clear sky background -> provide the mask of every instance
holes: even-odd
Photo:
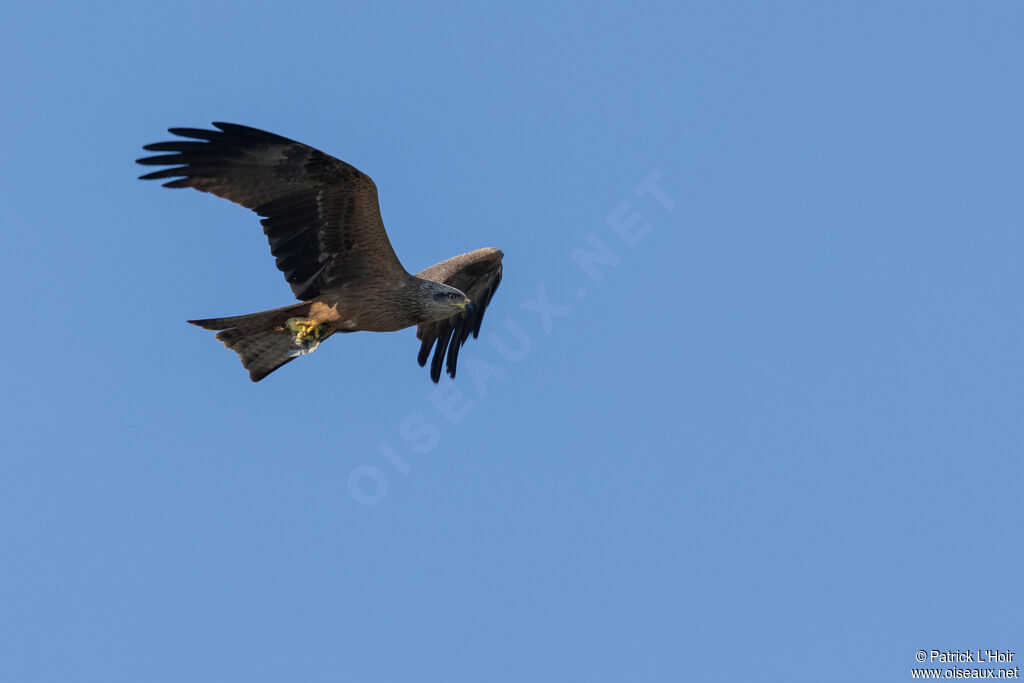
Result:
[[[5,245],[0,515],[0,682],[807,681],[908,680],[917,649],[1011,649],[1024,659],[1021,582],[1022,389],[1024,9],[1016,2],[730,2],[592,5],[537,3],[22,3],[6,6],[0,23],[2,223]],[[377,180],[385,225],[409,271],[483,245],[505,250],[505,278],[455,380],[435,386],[417,365],[415,332],[341,336],[256,385],[233,354],[185,319],[247,313],[291,302],[254,215],[213,196],[136,181],[142,144],[168,139],[167,126],[206,126],[215,119],[253,125],[309,143],[354,164]],[[609,251],[594,277],[577,258],[597,244]]]

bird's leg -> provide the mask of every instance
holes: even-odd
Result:
[[[300,346],[307,352],[311,352],[316,349],[320,342],[330,335],[331,331],[330,327],[314,319],[291,318],[286,321],[287,328],[295,333],[295,343]]]

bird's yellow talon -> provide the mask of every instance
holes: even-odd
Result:
[[[295,343],[300,346],[307,347],[311,347],[309,350],[315,349],[318,344],[330,334],[329,326],[322,324],[318,321],[298,318],[292,318],[286,321],[286,325],[288,329],[295,333]]]

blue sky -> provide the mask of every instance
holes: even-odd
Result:
[[[6,7],[0,26],[2,221],[7,239],[0,533],[0,680],[13,682],[530,681],[849,681],[909,679],[917,649],[1024,649],[1021,594],[1022,292],[1022,7],[1012,2],[550,4],[184,3],[54,3]],[[253,214],[214,197],[137,181],[136,158],[170,126],[205,126],[215,119],[253,125],[315,145],[372,175],[393,244],[409,271],[484,245],[505,250],[505,278],[455,380],[435,386],[417,365],[414,331],[337,337],[259,384],[251,384],[234,355],[185,319],[247,313],[291,302]],[[594,274],[579,259],[596,244],[608,252]]]

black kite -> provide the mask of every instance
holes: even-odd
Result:
[[[417,361],[423,366],[434,349],[430,378],[438,382],[445,359],[448,374],[454,379],[459,351],[470,335],[477,337],[485,311],[501,279],[503,253],[490,247],[456,256],[411,276],[403,267],[389,242],[380,213],[374,180],[352,166],[302,143],[246,126],[214,122],[215,130],[172,128],[168,132],[186,139],[147,145],[145,150],[166,153],[137,160],[142,165],[170,166],[140,177],[144,179],[171,179],[163,185],[172,188],[190,187],[228,199],[258,213],[277,265],[301,303],[248,315],[188,321],[205,329],[218,330],[217,338],[238,354],[253,381],[258,381],[296,357],[313,351],[332,334],[362,331],[393,332],[416,324],[421,346]]]

